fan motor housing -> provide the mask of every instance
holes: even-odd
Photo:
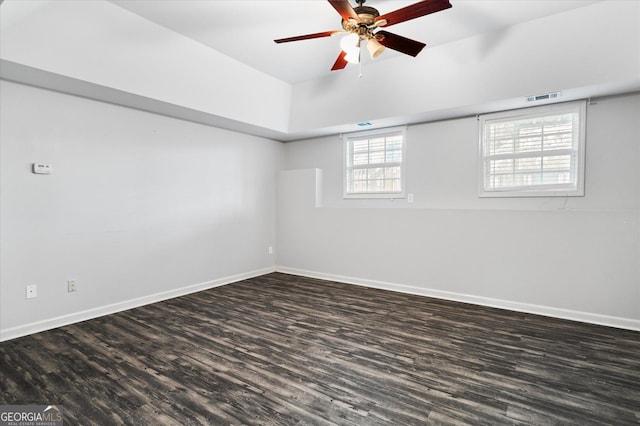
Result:
[[[353,9],[360,19],[359,24],[352,19],[346,20],[342,19],[342,27],[348,32],[359,34],[361,36],[366,37],[371,31],[370,27],[374,22],[376,18],[380,16],[378,10],[372,7],[359,5]]]
[[[354,8],[354,10],[361,20],[361,24],[368,25],[373,24],[374,20],[380,15],[377,9],[367,6],[358,6]]]

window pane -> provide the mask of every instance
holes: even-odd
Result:
[[[398,166],[396,167],[389,167],[385,168],[385,177],[387,178],[400,179],[400,173],[401,175],[400,167]]]
[[[532,157],[530,158],[520,158],[515,160],[515,169],[519,171],[533,171],[540,170],[542,165],[542,157]]]
[[[392,150],[386,152],[386,162],[388,163],[392,163],[401,162],[402,160],[402,151],[400,150]]]
[[[364,153],[360,153],[356,154],[353,155],[353,160],[352,164],[355,166],[368,164],[368,154],[369,153],[365,152]]]
[[[370,180],[375,179],[377,178],[379,173],[379,169],[373,168],[369,168],[365,170],[367,173],[366,178]]]
[[[542,147],[542,135],[538,135],[538,136],[519,138],[518,137],[516,145],[517,147],[515,151],[520,153],[529,152],[541,151]]]
[[[367,178],[367,169],[354,169],[353,171],[352,169],[353,177],[356,180],[366,180]]]
[[[496,174],[513,173],[514,167],[514,160],[510,159],[506,160],[496,160],[490,161],[489,166],[489,174]]]
[[[357,140],[352,142],[353,144],[353,152],[355,153],[359,153],[368,152],[368,140],[364,139],[366,140]]]
[[[370,152],[369,157],[369,163],[372,164],[377,164],[384,163],[385,161],[385,152],[383,151],[373,151],[375,152]]]
[[[386,149],[389,150],[401,150],[402,148],[402,137],[401,135],[397,135],[395,136],[391,136],[386,139]]]
[[[369,151],[384,151],[385,149],[385,138],[383,137],[378,137],[380,138],[370,139],[369,142]]]
[[[543,170],[546,172],[551,171],[567,171],[567,172],[571,170],[571,155],[565,155],[563,156],[550,156],[544,158]]]
[[[514,151],[514,127],[513,123],[497,123],[488,125],[488,133],[486,139],[488,143],[487,152],[491,155],[511,153]]]

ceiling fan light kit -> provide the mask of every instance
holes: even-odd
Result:
[[[369,52],[372,59],[374,59],[381,55],[385,48],[383,45],[378,42],[375,38],[372,38],[367,41],[367,48]]]
[[[356,34],[349,34],[341,39],[340,44],[341,50],[346,53],[345,60],[350,63],[360,63],[360,37]]]
[[[282,43],[330,36],[340,33],[349,33],[340,40],[341,51],[331,70],[337,70],[345,68],[348,63],[359,63],[361,42],[365,40],[367,49],[372,59],[379,57],[386,47],[414,57],[425,47],[424,43],[378,29],[450,8],[452,7],[448,0],[424,0],[386,14],[382,15],[375,8],[363,5],[366,0],[357,0],[358,6],[352,7],[348,0],[327,0],[342,17],[341,25],[343,30],[328,31],[273,40],[277,43]]]

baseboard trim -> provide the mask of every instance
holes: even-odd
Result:
[[[599,325],[631,330],[640,331],[640,320],[631,319],[557,308],[545,306],[484,297],[405,285],[373,280],[317,272],[282,266],[276,266],[276,272],[326,280],[368,287],[442,299],[491,307],[564,319]]]
[[[225,285],[274,272],[277,269],[274,266],[264,268],[248,272],[225,277],[209,281],[133,299],[57,317],[3,330],[0,330],[0,342],[32,334],[99,317],[158,302]]]
[[[379,281],[325,273],[281,266],[272,266],[248,272],[225,277],[184,287],[91,309],[7,329],[0,330],[0,342],[9,340],[44,331],[154,303],[225,285],[274,272],[279,272],[295,275],[338,282],[429,297],[516,311],[630,330],[640,331],[640,321],[626,318],[556,308],[464,294]]]

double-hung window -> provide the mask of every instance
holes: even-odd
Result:
[[[344,198],[399,198],[404,197],[404,185],[405,133],[405,127],[397,127],[371,131],[354,133],[343,136],[344,152]]]
[[[580,101],[536,107],[481,116],[480,121],[479,195],[485,197],[526,196],[584,196],[585,121],[586,105],[585,101]]]

